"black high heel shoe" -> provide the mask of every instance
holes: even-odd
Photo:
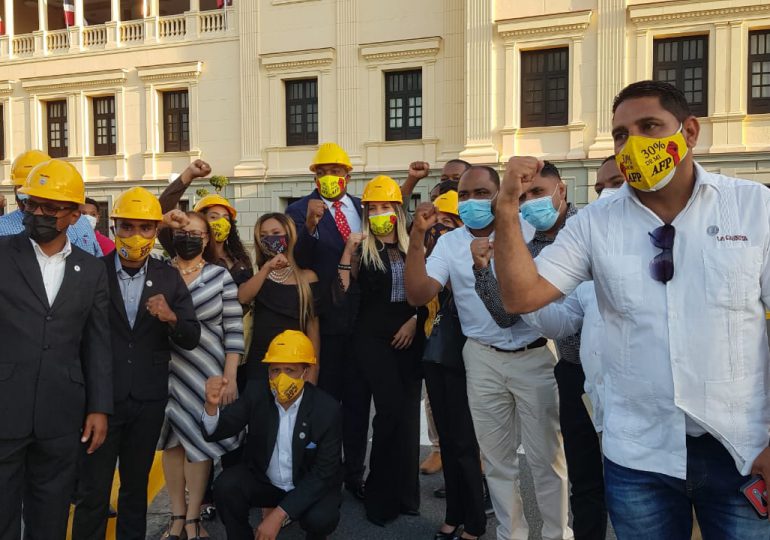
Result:
[[[203,540],[209,538],[208,536],[202,538],[200,535],[201,528],[200,523],[201,521],[199,517],[194,519],[189,519],[185,521],[185,525],[195,525],[195,536],[191,537],[188,537],[188,540]]]
[[[174,535],[170,534],[172,526],[174,521],[186,521],[186,515],[176,516],[172,515],[170,519],[168,527],[164,534],[162,535],[161,540],[186,540],[187,538],[186,532],[184,527],[179,535]]]
[[[452,540],[457,538],[460,533],[459,530],[460,526],[454,528],[451,532],[445,533],[440,530],[436,531],[434,538],[434,540]]]

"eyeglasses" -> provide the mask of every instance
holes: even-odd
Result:
[[[202,238],[206,236],[206,233],[199,231],[193,231],[175,230],[173,234],[174,237],[179,237]]]
[[[60,211],[73,211],[77,208],[74,206],[58,206],[48,203],[40,203],[30,199],[24,200],[24,208],[25,212],[32,214],[39,208],[44,216],[56,217]]]
[[[654,257],[651,261],[649,265],[651,276],[654,280],[665,283],[671,280],[674,274],[673,247],[675,236],[675,229],[671,224],[666,224],[648,233],[652,243],[655,247],[663,251]]]

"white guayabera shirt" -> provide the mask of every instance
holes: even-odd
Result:
[[[653,246],[647,233],[664,224],[655,214],[641,204],[632,189],[625,185],[616,196],[591,204],[569,220],[552,245],[544,249],[535,261],[541,275],[565,294],[571,293],[582,281],[594,280],[599,309],[605,324],[606,341],[602,354],[604,393],[604,426],[603,447],[606,457],[621,466],[687,478],[686,434],[698,435],[708,431],[728,449],[742,475],[748,474],[757,455],[767,447],[770,422],[768,347],[764,315],[770,300],[770,269],[767,258],[770,247],[770,190],[759,184],[709,173],[695,164],[696,181],[691,199],[672,223],[676,230],[673,249],[674,277],[666,285],[652,279],[648,263],[662,251]]]

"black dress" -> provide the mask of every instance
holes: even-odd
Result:
[[[267,379],[267,370],[262,361],[272,340],[279,334],[286,330],[301,330],[299,307],[299,294],[296,284],[281,284],[266,278],[252,305],[253,315],[253,324],[252,339],[245,365],[246,379]],[[318,283],[310,283],[310,288],[313,299],[315,314],[318,315],[318,300],[319,296]]]
[[[366,512],[370,520],[383,524],[397,517],[401,512],[417,510],[419,506],[419,411],[421,392],[421,358],[424,342],[422,315],[417,322],[417,331],[411,346],[403,351],[392,348],[391,341],[402,325],[416,314],[416,309],[407,303],[403,286],[404,254],[393,245],[386,245],[380,253],[386,268],[381,271],[361,265],[355,285],[360,291],[360,304],[354,332],[354,351],[365,381],[371,389],[376,411],[373,421],[373,438],[369,466],[370,472],[366,480]]]

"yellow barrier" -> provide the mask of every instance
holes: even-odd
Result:
[[[158,451],[155,455],[148,482],[148,507],[157,495],[163,488],[165,483],[162,466],[162,452]],[[110,504],[119,510],[118,505],[118,496],[120,481],[117,469],[114,476],[110,498]],[[108,522],[105,540],[115,540],[116,536],[116,520],[111,518]],[[72,540],[71,534],[73,507],[71,507],[67,535],[67,540]]]

